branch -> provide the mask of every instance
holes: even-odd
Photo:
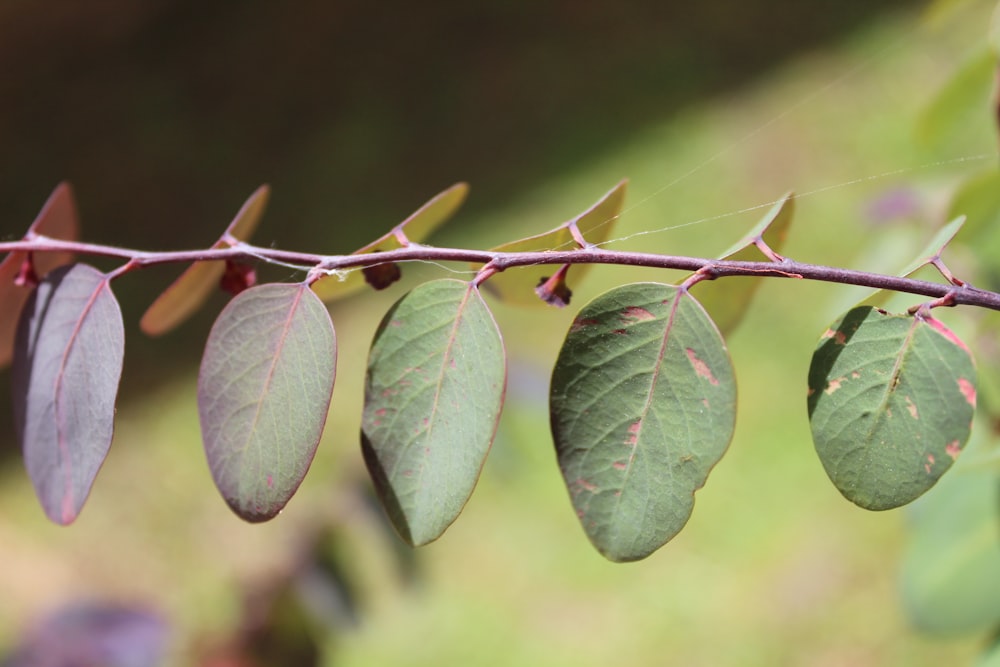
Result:
[[[869,287],[942,299],[941,305],[965,305],[1000,310],[1000,293],[976,288],[966,283],[959,285],[939,283],[842,268],[798,262],[785,258],[781,261],[748,262],[601,249],[594,247],[560,251],[510,252],[435,247],[411,243],[407,247],[383,252],[346,255],[321,255],[254,246],[244,243],[228,248],[157,252],[148,252],[105,245],[64,241],[36,235],[27,239],[0,244],[0,253],[16,251],[41,252],[71,252],[76,254],[120,258],[128,261],[131,269],[163,264],[216,260],[244,261],[257,260],[295,265],[316,275],[395,262],[440,261],[458,261],[484,265],[482,271],[493,273],[524,266],[576,264],[602,264],[670,269],[699,272],[708,279],[744,276],[755,277],[793,278]]]

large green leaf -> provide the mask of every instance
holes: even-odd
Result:
[[[698,299],[724,335],[732,331],[742,320],[749,308],[752,298],[762,282],[762,278],[742,277],[737,280],[703,281],[693,288]],[[771,259],[765,256],[757,244],[761,243],[775,252],[782,251],[793,217],[794,207],[794,196],[789,192],[776,202],[768,212],[742,240],[720,255],[720,259],[736,261],[759,261]]]
[[[998,515],[998,488],[995,470],[981,467],[973,468],[966,466],[951,473],[929,494],[913,505],[911,539],[902,559],[901,582],[904,607],[915,626],[922,631],[945,635],[966,634],[988,631],[1000,624],[1000,523]]]
[[[587,242],[596,245],[603,243],[609,239],[622,209],[627,183],[624,179],[588,209],[579,215],[544,233],[507,243],[492,249],[498,252],[522,252],[552,250],[570,250],[578,246],[572,230],[576,230]],[[518,267],[493,276],[484,284],[487,290],[507,302],[521,305],[536,306],[546,304],[535,292],[535,288],[555,273],[556,267],[539,265],[531,267]],[[572,273],[574,279],[580,279],[589,269],[588,264],[573,266]]]
[[[467,197],[469,185],[460,182],[439,193],[425,203],[416,211],[379,238],[351,254],[367,254],[399,249],[413,243],[421,242],[445,222],[452,217]],[[398,267],[390,264],[373,267],[369,269],[322,277],[312,284],[312,288],[323,301],[327,302],[343,298],[355,293],[364,287],[366,280],[379,290],[401,277]]]
[[[592,544],[611,561],[629,561],[643,559],[672,538],[685,525],[693,509],[694,495],[725,451],[734,431],[737,386],[724,340],[701,306],[682,288],[654,283],[641,283],[615,288],[586,305],[572,324],[554,368],[550,399],[551,423],[559,464],[577,514]]]
[[[438,280],[421,285],[399,300],[385,316],[375,336],[369,356],[361,437],[364,457],[382,503],[400,535],[415,547],[435,540],[456,519],[471,494],[494,437],[504,398],[506,365],[501,335],[476,286],[456,280]]]
[[[311,464],[326,420],[334,382],[336,359],[336,343],[333,327],[324,305],[305,284],[270,284],[249,288],[234,298],[221,313],[212,328],[203,357],[198,386],[198,405],[205,451],[215,483],[234,512],[247,521],[256,522],[273,518],[294,494]]]
[[[894,316],[864,305],[853,309],[825,332],[813,356],[809,374],[808,405],[812,435],[818,455],[832,481],[846,498],[865,509],[882,510],[907,504],[933,486],[956,459],[968,438],[976,400],[975,370],[969,351],[956,335],[930,316]]]

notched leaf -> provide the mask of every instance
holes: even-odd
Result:
[[[936,318],[888,315],[868,305],[852,309],[823,336],[813,356],[809,374],[808,406],[813,440],[827,474],[845,497],[865,509],[884,510],[907,504],[931,488],[956,459],[969,436],[975,405],[975,369],[969,351],[959,338]]]
[[[198,406],[205,452],[214,481],[230,508],[240,517],[251,522],[267,521],[277,515],[299,487],[314,457],[328,413],[336,369],[336,338],[326,307],[305,284],[267,284],[247,289],[230,301],[213,326],[206,345],[198,380]]]
[[[124,351],[124,331],[120,309],[104,274],[85,264],[61,266],[45,276],[26,304],[18,324],[12,373],[15,427],[29,476],[46,514],[54,522],[65,525],[73,522],[79,513],[111,445],[116,398]]]
[[[593,545],[611,561],[632,561],[646,557],[679,533],[693,511],[694,495],[724,453],[733,434],[736,405],[735,377],[724,341],[705,311],[684,289],[655,283],[640,283],[614,289],[587,303],[569,329],[553,372],[550,394],[551,425],[559,464],[577,516]]]
[[[436,280],[417,287],[397,302],[382,320],[373,342],[368,361],[361,435],[363,456],[381,502],[401,538],[417,547],[437,539],[460,513],[473,490],[495,434],[504,398],[506,366],[501,334],[478,290],[471,284],[455,280]]]
[[[183,323],[201,307],[215,288],[219,287],[234,295],[253,284],[247,275],[239,275],[238,264],[221,261],[200,261],[191,265],[149,306],[140,322],[140,329],[149,336],[158,336],[166,333]],[[271,192],[267,185],[262,185],[250,196],[220,238],[212,245],[212,249],[229,248],[242,241],[248,241],[259,224]]]

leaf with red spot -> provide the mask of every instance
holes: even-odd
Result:
[[[555,250],[571,250],[578,247],[578,236],[587,242],[595,245],[603,243],[609,239],[623,207],[627,182],[623,180],[583,213],[544,233],[504,244],[492,249],[498,252],[521,252]],[[543,286],[557,272],[553,266],[540,266],[519,267],[493,276],[483,284],[487,290],[504,301],[519,305],[535,306],[546,303],[558,306],[569,297],[553,299],[546,298],[552,291],[536,292],[536,288]],[[574,280],[579,280],[589,269],[588,264],[573,265],[572,274]],[[565,270],[561,277],[563,282],[562,291],[568,295],[569,291],[565,284]]]
[[[25,268],[33,269],[35,278],[42,277],[50,271],[73,261],[72,253],[51,252],[27,253],[20,250],[8,254],[0,264],[0,368],[7,366],[11,360],[18,317],[31,292],[32,285],[17,285],[17,278],[25,272]],[[30,227],[26,236],[41,235],[56,239],[73,241],[77,240],[79,232],[79,220],[72,189],[69,184],[64,182],[57,186]]]
[[[704,310],[685,289],[651,282],[621,286],[597,297],[582,309],[570,328],[553,371],[550,398],[551,423],[559,464],[579,519],[594,546],[611,561],[634,561],[648,556],[682,530],[693,509],[695,491],[703,486],[712,468],[724,454],[735,428],[736,388],[732,365],[723,338]]]
[[[62,525],[70,524],[80,512],[111,445],[116,396],[123,363],[124,333],[121,312],[104,274],[87,265],[77,264],[56,268],[43,278],[22,311],[16,337],[12,374],[15,426],[29,476],[48,518]]]
[[[397,302],[386,315],[376,333],[369,356],[361,437],[364,458],[384,508],[402,538],[416,547],[437,539],[460,513],[473,490],[495,434],[504,398],[506,366],[503,344],[493,317],[475,285],[455,280],[437,280],[420,285]]]
[[[147,309],[140,322],[140,329],[149,336],[159,336],[180,325],[201,307],[213,291],[221,287],[232,293],[238,293],[231,274],[227,279],[227,262],[217,260],[197,262],[186,269]],[[270,191],[268,186],[262,185],[249,197],[221,237],[212,245],[212,249],[230,248],[240,241],[247,241],[257,228],[266,206]],[[253,282],[248,282],[243,286],[249,286]]]
[[[827,330],[814,353],[809,373],[808,408],[814,446],[830,478],[845,497],[865,509],[884,510],[907,504],[932,487],[957,458],[969,436],[976,400],[976,371],[966,345],[941,322],[929,316],[895,316],[865,305],[851,310]]]
[[[300,485],[312,461],[328,414],[336,368],[336,343],[334,330],[326,307],[304,283],[298,284],[269,284],[249,288],[231,300],[213,325],[204,353],[198,383],[198,403],[204,447],[214,481],[229,506],[240,517],[251,522],[266,521],[279,513]]]
[[[724,335],[734,330],[742,320],[749,309],[753,297],[764,278],[742,277],[737,280],[703,281],[691,289]],[[743,239],[720,255],[719,259],[734,261],[765,261],[772,258],[765,255],[758,243],[778,254],[783,249],[793,217],[794,207],[794,195],[789,192],[776,202],[768,212]]]
[[[419,243],[454,215],[465,199],[469,189],[467,183],[457,183],[433,197],[412,214],[381,237],[359,249],[352,254],[366,254],[400,249],[411,243]],[[325,276],[314,282],[311,287],[323,301],[327,302],[346,297],[362,289],[366,282],[377,290],[384,289],[401,278],[401,270],[395,264],[382,264],[358,271],[352,271],[346,274]]]

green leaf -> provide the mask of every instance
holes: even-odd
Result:
[[[670,540],[685,525],[693,509],[694,495],[725,451],[734,431],[737,386],[724,340],[701,306],[682,288],[654,283],[641,283],[615,288],[586,305],[572,324],[559,355],[552,377],[550,401],[551,423],[559,463],[576,512],[591,542],[608,559],[621,562],[642,559]]]
[[[884,510],[907,504],[931,488],[957,457],[968,438],[976,400],[975,369],[969,351],[957,337],[940,322],[928,316],[891,316],[869,306],[854,308],[825,332],[813,356],[809,374],[808,407],[813,440],[818,454],[831,480],[846,498],[865,509]]]
[[[398,301],[386,315],[376,333],[369,357],[361,435],[364,457],[382,504],[402,538],[416,547],[435,540],[456,519],[471,494],[493,440],[504,399],[506,366],[501,335],[476,286],[456,280],[438,280],[422,284]]]
[[[467,196],[469,189],[467,183],[457,183],[433,197],[412,214],[385,234],[351,254],[366,254],[400,249],[412,243],[419,243],[454,215]],[[333,275],[322,277],[313,283],[312,288],[324,302],[344,298],[362,289],[367,280],[376,289],[383,289],[400,278],[400,271],[393,265],[377,265],[366,270],[351,271],[341,276]]]
[[[749,308],[752,298],[763,281],[759,278],[740,278],[739,280],[701,281],[693,289],[699,301],[710,315],[723,335],[728,334],[741,322]],[[793,218],[794,206],[793,194],[789,192],[780,199],[743,239],[720,256],[721,260],[744,261],[756,261],[769,260],[755,244],[762,243],[778,254],[782,250]]]
[[[32,291],[26,286],[15,285],[15,280],[28,256],[27,252],[10,252],[0,263],[0,370],[11,362],[18,316]],[[79,219],[72,189],[68,183],[63,182],[58,185],[49,197],[25,236],[38,234],[61,240],[76,241],[79,235]],[[35,253],[33,259],[35,271],[38,277],[44,277],[49,271],[73,261],[72,253],[57,252],[53,253]]]
[[[622,180],[591,207],[579,215],[544,233],[504,244],[491,249],[498,252],[522,252],[552,250],[568,250],[578,247],[571,229],[575,228],[586,241],[595,245],[603,243],[609,239],[620,214],[624,201],[627,180]],[[553,275],[557,269],[550,266],[520,267],[492,276],[484,285],[488,291],[504,301],[519,305],[538,306],[546,303],[536,295],[535,289]],[[579,280],[589,269],[589,265],[582,264],[573,266],[573,278]]]
[[[334,382],[336,359],[336,343],[334,330],[325,306],[305,284],[268,284],[244,290],[227,305],[213,325],[203,357],[198,384],[198,405],[205,451],[214,481],[232,510],[246,521],[257,522],[273,518],[294,494],[311,464],[326,420]]]
[[[218,289],[226,268],[226,261],[204,261],[192,264],[152,303],[141,318],[140,329],[149,336],[159,336],[178,326],[195,313],[208,298],[214,289]],[[212,249],[233,247],[239,241],[247,241],[258,226],[268,200],[270,191],[268,186],[262,185],[249,197],[221,237],[212,245]]]
[[[995,54],[984,44],[960,67],[920,114],[917,121],[917,135],[922,141],[930,143],[944,142],[963,130],[966,126],[989,122],[991,116],[985,111],[993,107],[990,102],[997,63]]]
[[[942,635],[970,634],[994,629],[1000,622],[1000,523],[997,511],[999,498],[995,470],[966,467],[955,471],[941,482],[935,490],[914,504],[911,539],[902,558],[901,585],[905,611],[916,627],[922,631]]]

